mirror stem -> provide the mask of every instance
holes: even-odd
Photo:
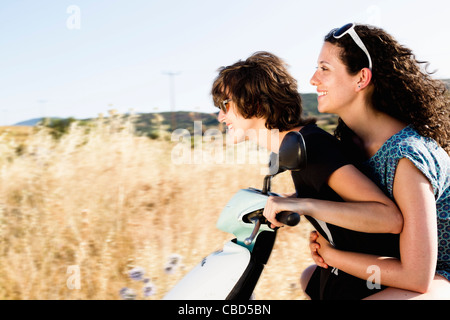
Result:
[[[273,176],[271,175],[266,175],[264,179],[262,193],[263,194],[267,195],[270,192],[271,188],[271,180]]]

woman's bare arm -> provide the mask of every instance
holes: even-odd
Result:
[[[395,199],[404,217],[404,225],[400,237],[400,249],[401,259],[340,251],[328,244],[324,238],[319,236],[318,241],[320,248],[316,251],[324,260],[326,264],[363,279],[367,279],[370,275],[367,271],[369,267],[376,267],[369,270],[380,270],[380,284],[424,293],[427,291],[435,274],[437,255],[437,237],[436,206],[432,186],[425,176],[407,159],[401,159],[398,165],[394,181],[394,187],[393,191]]]
[[[264,214],[274,225],[280,226],[276,221],[275,217],[277,212],[284,211],[292,211],[311,216],[312,217],[345,228],[357,231],[373,233],[400,233],[403,225],[403,219],[400,211],[393,201],[392,201],[368,178],[352,165],[347,165],[338,169],[329,177],[328,184],[346,202],[340,202],[312,199],[270,197],[265,209]]]

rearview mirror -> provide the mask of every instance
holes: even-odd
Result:
[[[307,159],[305,143],[303,137],[298,131],[292,131],[286,134],[281,143],[278,154],[272,152],[270,156],[269,171],[269,175],[273,176],[287,170],[296,171],[302,170],[306,167]]]

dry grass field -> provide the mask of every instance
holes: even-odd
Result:
[[[14,127],[0,133],[0,299],[121,299],[125,296],[138,299],[160,299],[176,282],[205,256],[221,247],[232,236],[216,229],[215,225],[222,208],[238,188],[262,187],[261,164],[217,164],[213,163],[191,164],[173,164],[170,157],[175,143],[164,140],[154,140],[134,135],[132,123],[115,115],[108,123],[101,118],[89,129],[74,124],[68,133],[56,141],[45,129],[29,131],[25,134],[13,133]],[[280,229],[274,250],[255,291],[256,299],[305,299],[298,281],[301,272],[312,262],[307,245],[311,226],[303,219],[299,227]],[[288,173],[283,173],[273,180],[273,190],[279,192],[292,192],[293,186]],[[144,276],[133,274],[140,282],[129,277],[131,270],[145,272]]]

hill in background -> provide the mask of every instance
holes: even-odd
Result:
[[[194,129],[194,121],[201,121],[203,126],[203,131],[213,128],[217,128],[224,132],[225,129],[223,125],[218,122],[217,117],[218,113],[202,113],[183,111],[173,113],[169,112],[139,114],[137,118],[136,125],[138,132],[140,132],[152,136],[159,130],[166,130],[173,131],[173,129],[181,128],[186,129],[192,134]],[[317,110],[317,94],[302,94],[304,112],[304,116],[309,117],[314,117],[319,119],[323,119],[327,122],[331,121],[327,119],[336,118],[332,115],[320,114]]]
[[[194,134],[194,121],[201,121],[203,132],[211,128],[216,128],[225,133],[225,126],[217,121],[218,110],[216,113],[204,113],[184,111],[177,111],[179,112],[143,113],[135,115],[136,119],[135,123],[137,132],[140,134],[148,136],[151,138],[158,138],[162,132],[171,132],[176,129],[187,129],[191,134]],[[338,117],[333,115],[321,114],[317,111],[317,94],[313,93],[301,94],[303,102],[304,114],[305,117],[314,117],[318,119],[318,124],[327,130],[327,126],[334,126]],[[55,136],[59,136],[67,131],[68,126],[77,119],[71,118],[53,118],[45,118],[44,125],[55,130]],[[16,124],[16,126],[34,126],[43,122],[44,118],[37,118],[24,121]],[[88,123],[91,119],[78,120],[82,123]]]
[[[35,126],[42,122],[45,119],[43,118],[35,118],[31,119],[14,124],[14,126]],[[51,119],[62,119],[60,118],[52,117]]]

